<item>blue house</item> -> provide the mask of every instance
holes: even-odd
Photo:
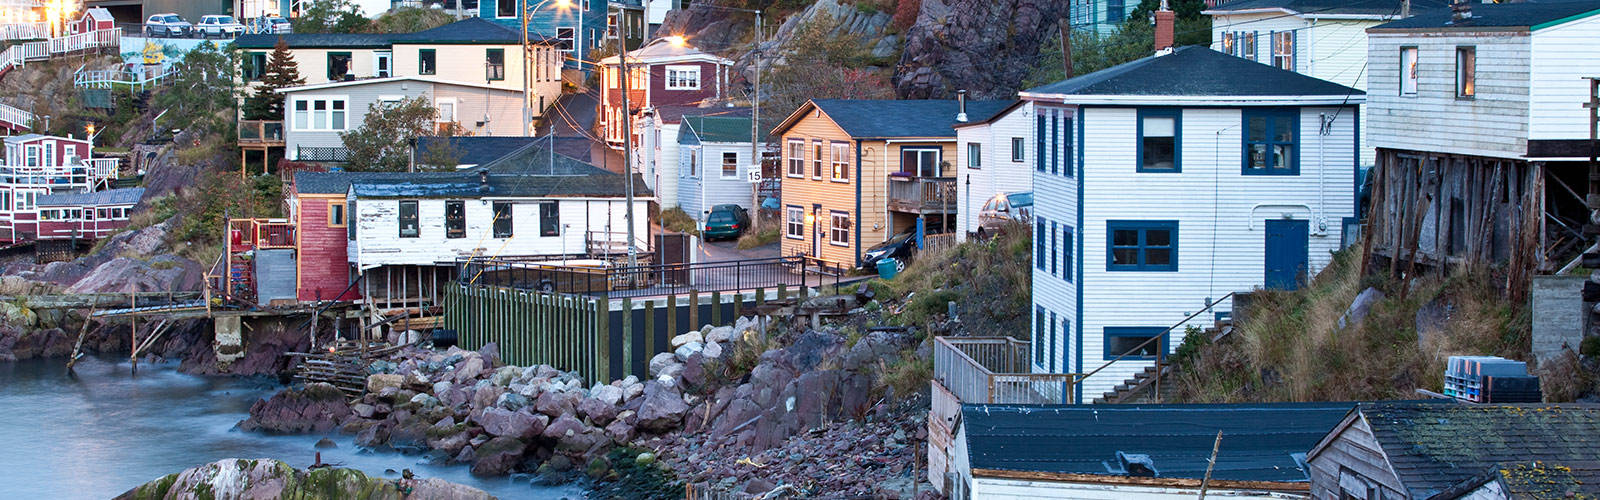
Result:
[[[609,3],[603,0],[479,0],[478,17],[490,20],[513,29],[521,29],[522,22],[519,16],[527,9],[533,11],[527,25],[531,37],[546,38],[555,41],[568,56],[567,67],[589,69],[580,67],[578,61],[587,60],[588,52],[604,41],[606,33]]]

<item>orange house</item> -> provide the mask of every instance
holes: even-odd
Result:
[[[957,203],[954,161],[956,157],[954,124],[982,120],[1004,109],[1012,101],[917,100],[850,100],[812,99],[795,111],[774,129],[771,136],[780,138],[783,164],[781,199],[781,251],[783,256],[811,256],[845,269],[860,266],[865,250],[899,233],[917,230],[919,220],[926,235],[954,231]]]

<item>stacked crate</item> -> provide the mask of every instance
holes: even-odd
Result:
[[[1528,374],[1525,362],[1515,361],[1493,356],[1451,356],[1448,361],[1443,394],[1454,398],[1477,403],[1497,403],[1540,402],[1542,398],[1538,378]]]

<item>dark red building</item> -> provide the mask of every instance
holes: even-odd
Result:
[[[656,40],[639,49],[628,53],[629,79],[628,105],[632,113],[648,107],[674,106],[712,106],[728,98],[728,83],[731,79],[732,61],[699,50],[687,44],[679,37],[669,37]],[[603,69],[600,118],[607,143],[619,148],[623,143],[623,118],[632,114],[622,109],[622,84],[618,57],[614,56],[599,61]]]

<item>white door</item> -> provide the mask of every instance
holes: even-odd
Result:
[[[392,52],[376,52],[374,59],[374,76],[378,78],[385,78],[391,76],[391,68]]]

